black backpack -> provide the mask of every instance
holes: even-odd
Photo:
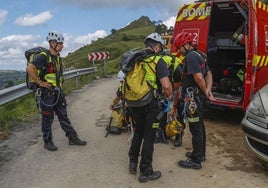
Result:
[[[32,48],[25,51],[25,57],[27,61],[27,65],[33,61],[35,55],[41,53],[50,59],[49,52],[46,48],[42,47],[34,47],[36,48]],[[39,88],[39,85],[32,80],[27,71],[26,72],[26,84],[27,88],[34,91],[38,88]],[[45,70],[38,70],[37,74],[40,79],[45,76],[44,75]]]
[[[147,53],[146,50],[134,49],[128,51],[123,54],[120,63],[120,67],[123,72],[126,73],[130,72],[134,67],[134,65],[138,62],[142,61],[143,59],[147,57]]]

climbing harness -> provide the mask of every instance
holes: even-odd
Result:
[[[57,104],[60,97],[60,92],[61,92],[59,87],[55,87],[53,93],[53,95],[55,91],[57,93],[57,97],[55,102],[52,104],[47,104],[43,101],[41,96],[42,94],[42,88],[37,88],[36,92],[35,93],[35,98],[37,105],[38,111],[41,115],[41,104],[45,105],[43,106],[51,107],[55,106]]]
[[[39,116],[41,119],[41,104],[40,106],[41,102],[41,88],[37,88],[36,92],[35,93],[35,99],[38,111]]]
[[[185,124],[186,115],[191,116],[195,113],[197,109],[197,105],[196,101],[194,97],[194,88],[192,87],[188,87],[186,90],[186,95],[184,100],[185,100],[183,111],[184,122]]]

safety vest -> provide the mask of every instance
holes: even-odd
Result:
[[[164,60],[168,67],[169,68],[171,67],[174,72],[178,66],[182,63],[180,59],[178,57],[171,55],[173,56],[169,55],[163,55],[162,58]]]
[[[151,56],[150,56],[144,59],[143,62],[146,62],[142,65],[145,67],[143,67],[145,71],[145,78],[149,85],[154,89],[158,89],[157,83],[156,80],[156,67],[157,63],[161,57],[162,56],[158,56],[155,55]]]
[[[63,81],[62,74],[62,68],[61,61],[59,55],[57,55],[56,60],[53,61],[50,55],[48,55],[44,52],[40,52],[48,57],[47,63],[47,67],[45,71],[44,78],[44,80],[52,85],[52,86],[57,87],[62,87],[62,79]]]
[[[182,64],[182,62],[179,58],[174,55],[163,55],[162,58],[167,65],[171,72],[170,71],[171,76],[170,74],[171,81],[173,81],[173,74],[177,68],[178,66]]]

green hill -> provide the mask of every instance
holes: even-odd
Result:
[[[66,68],[74,67],[77,68],[84,68],[92,66],[92,62],[89,62],[88,57],[88,53],[97,52],[101,52],[108,51],[111,58],[107,60],[107,74],[111,74],[116,72],[119,68],[119,62],[122,54],[130,49],[140,47],[144,47],[143,41],[147,35],[155,31],[156,27],[153,22],[151,22],[149,18],[145,16],[143,16],[138,19],[132,22],[124,28],[117,30],[113,29],[111,34],[104,38],[101,38],[95,41],[90,44],[83,47],[70,54],[64,58],[64,63]],[[102,71],[103,60],[98,60],[100,61],[95,61],[95,65],[100,66],[98,70]]]

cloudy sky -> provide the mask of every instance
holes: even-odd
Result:
[[[35,46],[39,46],[48,47],[45,37],[49,31],[56,31],[61,33],[65,36],[64,49],[61,54],[63,57],[67,54],[100,37],[104,37],[110,33],[111,29],[119,29],[126,26],[130,22],[135,20],[143,16],[148,16],[151,21],[155,21],[162,20],[168,26],[173,26],[178,9],[183,4],[193,2],[195,0],[137,0],[133,1],[123,0],[0,0],[0,70],[24,70],[26,62],[24,55],[24,51]]]

